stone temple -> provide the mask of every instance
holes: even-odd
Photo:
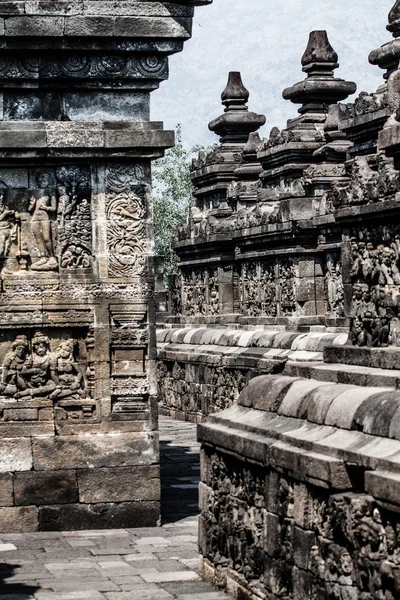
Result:
[[[244,73],[231,72],[221,98],[224,111],[208,124],[220,141],[209,153],[201,152],[192,165],[193,201],[188,222],[178,228],[174,245],[181,267],[163,291],[161,262],[154,258],[150,163],[173,145],[173,134],[149,119],[149,95],[168,74],[168,56],[181,50],[191,33],[194,6],[211,3],[205,0],[171,2],[82,0],[37,2],[27,1],[0,2],[0,109],[0,247],[1,269],[0,320],[0,534],[156,526],[160,516],[160,471],[157,414],[197,424],[201,453],[199,544],[201,578],[239,600],[399,600],[400,590],[400,0],[395,3],[388,17],[389,42],[370,53],[369,62],[383,70],[382,84],[376,92],[362,92],[352,101],[356,85],[335,76],[339,60],[326,31],[311,31],[301,62],[304,78],[283,90],[283,97],[297,106],[283,131],[275,127],[266,140],[258,135],[267,118],[252,111]]]

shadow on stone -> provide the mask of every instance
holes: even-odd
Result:
[[[160,441],[160,448],[161,474],[161,506],[162,524],[172,523],[189,516],[194,516],[198,514],[198,491],[200,468],[200,460],[199,453],[194,451],[193,447],[189,446],[180,446],[174,445],[169,441]]]
[[[4,600],[12,599],[19,600],[30,600],[34,598],[33,594],[40,589],[38,586],[27,585],[21,582],[12,583],[8,583],[7,580],[17,574],[17,570],[21,566],[17,564],[0,563],[0,598]]]

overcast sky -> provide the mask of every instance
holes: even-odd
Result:
[[[309,32],[316,29],[326,29],[331,43],[339,56],[340,68],[336,71],[337,76],[356,82],[359,91],[375,91],[382,81],[382,70],[368,63],[369,52],[390,40],[392,35],[386,30],[388,13],[394,4],[394,0],[215,0],[212,5],[196,8],[192,39],[185,44],[184,51],[170,58],[170,79],[160,84],[160,89],[152,93],[152,120],[164,121],[166,129],[173,129],[178,122],[182,123],[185,146],[218,142],[217,136],[208,131],[208,122],[222,113],[220,95],[226,84],[228,71],[241,71],[244,84],[250,92],[249,109],[266,115],[268,121],[261,131],[262,136],[267,137],[272,126],[284,127],[286,120],[297,115],[296,105],[282,99],[283,89],[305,78],[300,61],[307,44]]]

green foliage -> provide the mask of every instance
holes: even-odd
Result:
[[[197,147],[187,150],[182,146],[182,127],[179,123],[176,127],[176,145],[165,156],[154,163],[153,174],[154,217],[155,237],[155,246],[156,254],[164,257],[165,263],[165,277],[178,271],[178,257],[172,247],[172,241],[177,229],[180,224],[186,224],[191,203],[193,188],[190,177],[190,163],[194,153],[203,148]]]

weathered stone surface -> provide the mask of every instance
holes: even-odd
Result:
[[[23,438],[21,439],[0,439],[0,472],[4,473],[16,471],[27,471],[31,469],[33,464],[32,455],[31,443],[30,439]]]
[[[38,531],[39,527],[38,518],[38,511],[36,507],[8,507],[4,508],[0,507],[0,533],[25,533]]]
[[[168,77],[168,56],[182,50],[183,42],[190,37],[194,7],[209,1],[176,2],[85,0],[18,0],[0,3],[0,72],[3,84],[0,99],[0,471],[4,488],[0,494],[0,527],[9,530],[14,517],[16,530],[120,527],[140,521],[145,525],[158,524],[160,492],[156,401],[155,300],[154,253],[151,196],[151,162],[174,144],[174,132],[164,132],[162,122],[150,123],[150,92]]]
[[[32,444],[33,459],[35,470],[54,470],[70,468],[86,468],[115,467],[139,465],[150,465],[158,462],[158,437],[154,434],[129,434],[105,435],[71,436],[35,439]]]
[[[13,479],[11,473],[0,474],[0,507],[9,506],[13,506]]]
[[[16,506],[27,505],[44,505],[72,503],[78,501],[77,479],[75,471],[65,470],[59,471],[51,471],[41,472],[34,471],[27,473],[16,473],[14,477],[14,498]]]
[[[160,497],[160,471],[158,466],[147,466],[145,467],[119,467],[84,470],[79,469],[77,473],[77,478],[80,502],[87,504],[109,502],[158,501]]]
[[[62,531],[92,529],[108,529],[113,528],[117,529],[139,527],[151,527],[159,517],[160,506],[158,502],[131,502],[96,504],[70,504],[39,507],[39,525],[41,531]]]

